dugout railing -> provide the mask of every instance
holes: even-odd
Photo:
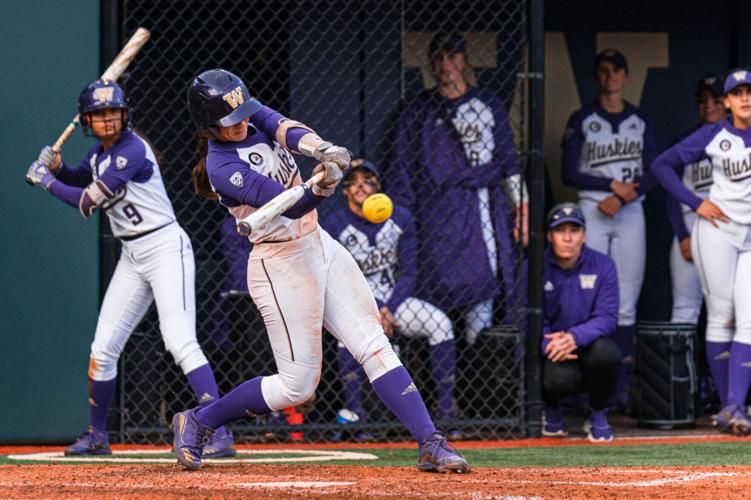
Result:
[[[121,81],[134,104],[133,122],[156,146],[162,156],[162,174],[178,219],[190,236],[196,257],[197,336],[213,367],[222,394],[251,376],[274,373],[274,362],[261,318],[246,293],[238,293],[230,279],[230,260],[220,227],[227,222],[227,210],[194,194],[189,172],[196,159],[196,135],[186,107],[185,91],[191,77],[203,70],[219,66],[241,75],[260,101],[314,128],[321,135],[377,163],[387,180],[394,156],[394,135],[401,112],[436,82],[428,63],[429,42],[437,32],[461,34],[466,44],[469,83],[496,95],[510,118],[514,146],[529,193],[530,212],[529,247],[519,243],[499,257],[513,274],[511,284],[494,296],[492,324],[469,346],[461,308],[446,310],[454,325],[456,344],[454,416],[439,420],[440,428],[460,431],[468,439],[499,439],[539,435],[539,357],[527,345],[537,345],[541,326],[539,286],[544,205],[542,166],[542,2],[506,0],[456,2],[362,1],[283,2],[102,0],[102,63],[105,67],[124,39],[139,26],[150,28],[153,36]],[[113,439],[122,442],[169,443],[171,414],[196,404],[185,378],[166,353],[158,331],[158,319],[153,306],[130,340],[121,359],[118,395],[108,423]],[[409,437],[364,382],[362,399],[368,417],[355,425],[338,425],[337,412],[346,405],[336,365],[336,340],[325,334],[323,371],[316,400],[297,410],[236,422],[230,426],[239,441],[303,441],[354,440],[364,433],[377,440],[403,440]],[[437,405],[427,340],[396,335],[393,342],[431,409]],[[117,244],[101,217],[102,291],[117,260]],[[320,209],[321,216],[345,206],[343,196],[338,193]],[[309,159],[296,157],[305,178],[314,165]],[[418,280],[415,296],[436,295]],[[478,263],[463,262],[468,270]]]

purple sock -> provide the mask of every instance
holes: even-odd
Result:
[[[415,440],[420,444],[433,434],[436,430],[421,396],[408,372],[402,365],[386,373],[372,382],[373,387],[380,398],[409,431]]]
[[[90,414],[90,424],[95,430],[103,431],[107,431],[107,417],[109,405],[116,386],[116,378],[108,381],[97,381],[89,379],[88,389]]]
[[[196,416],[201,423],[215,429],[232,421],[254,415],[266,414],[271,411],[263,397],[261,387],[261,381],[263,377],[259,376],[244,382],[223,397],[205,406],[200,407],[196,412]]]
[[[358,414],[362,420],[366,417],[365,412],[362,407],[361,386],[364,375],[364,371],[357,361],[346,348],[338,348],[337,357],[340,380],[342,385],[346,404],[346,408]]]
[[[728,405],[728,373],[731,342],[714,342],[706,341],[706,351],[708,363],[716,389],[720,398],[721,409]]]
[[[613,340],[617,343],[621,351],[621,362],[616,382],[616,397],[619,403],[625,405],[627,403],[630,377],[633,369],[635,356],[635,347],[634,340],[636,332],[636,325],[630,325],[628,326],[617,326],[612,336]]]
[[[727,404],[744,407],[749,388],[751,384],[751,345],[745,344],[738,342],[732,342],[730,349],[730,353],[728,369],[728,389]]]
[[[455,365],[456,361],[455,346],[454,340],[452,339],[430,347],[430,363],[433,376],[436,386],[436,393],[438,405],[437,414],[437,418],[454,418],[453,401],[455,381]]]
[[[186,375],[199,405],[204,406],[219,399],[218,391],[214,375],[208,363],[193,370]]]

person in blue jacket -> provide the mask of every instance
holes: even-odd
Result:
[[[544,326],[542,348],[545,358],[543,369],[543,388],[546,405],[543,420],[543,436],[566,436],[567,431],[559,403],[566,397],[585,390],[589,396],[590,413],[583,427],[590,441],[611,441],[614,435],[606,417],[608,402],[614,389],[619,369],[621,353],[617,344],[611,337],[617,326],[619,301],[617,274],[614,262],[610,257],[586,246],[585,218],[581,209],[575,203],[563,203],[553,208],[548,216],[548,239],[550,247],[546,249],[544,259]]]

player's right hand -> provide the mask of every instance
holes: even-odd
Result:
[[[46,145],[40,152],[37,161],[41,162],[47,166],[51,173],[56,174],[61,164],[62,160],[62,156],[61,152],[53,150],[50,146]]]
[[[332,162],[323,162],[316,166],[313,171],[313,175],[324,171],[324,176],[322,180],[312,186],[313,193],[320,197],[328,197],[333,194],[338,184],[341,180],[343,176],[342,172],[336,163]]]
[[[26,181],[30,184],[38,186],[48,191],[50,185],[55,181],[55,177],[51,173],[46,165],[38,160],[31,164],[26,173]]]
[[[627,202],[631,202],[638,198],[639,195],[636,190],[640,185],[637,183],[631,183],[621,182],[616,180],[612,180],[610,185],[611,191],[622,198]]]
[[[686,237],[679,242],[679,247],[682,257],[688,262],[693,262],[692,254],[691,250],[690,237]]]
[[[597,207],[602,213],[609,217],[613,217],[620,209],[622,205],[621,201],[617,197],[613,195],[609,195],[598,203]]]
[[[314,158],[315,158],[321,162],[333,162],[338,165],[341,170],[344,171],[350,166],[352,155],[350,151],[343,147],[337,146],[324,140],[316,149],[313,153]]]
[[[391,313],[387,306],[380,307],[381,320],[385,335],[389,338],[393,336],[395,328],[399,328],[400,326]]]
[[[711,222],[714,226],[719,227],[715,221],[719,220],[725,223],[729,223],[729,219],[723,211],[715,204],[708,199],[704,199],[696,211],[697,215]]]

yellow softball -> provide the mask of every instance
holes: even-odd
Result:
[[[377,224],[381,223],[389,219],[393,212],[393,202],[385,193],[377,193],[369,196],[364,202],[362,206],[363,216],[372,223]]]

